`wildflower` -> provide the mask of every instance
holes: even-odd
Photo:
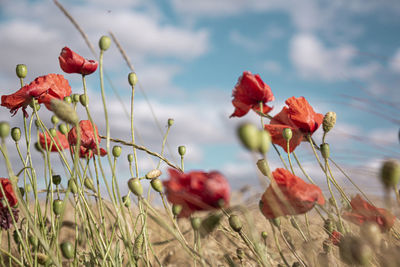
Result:
[[[70,148],[69,147],[69,144],[66,136],[60,132],[58,130],[55,137],[53,137],[57,145],[57,146],[55,145],[48,133],[46,131],[45,135],[42,133],[39,134],[39,141],[42,148],[45,149],[47,145],[49,151],[54,152],[58,152],[57,147],[61,150]],[[46,135],[46,139],[45,137]]]
[[[52,110],[50,102],[53,99],[62,99],[67,96],[71,95],[71,88],[67,80],[62,75],[58,74],[48,74],[48,75],[37,77],[34,81],[29,84],[24,86],[14,93],[10,95],[3,95],[1,98],[1,106],[7,107],[14,116],[21,106],[25,117],[28,117],[26,110],[27,105],[31,102],[32,99],[37,99],[39,103],[44,103],[47,109]]]
[[[333,245],[338,246],[340,243],[341,237],[342,239],[342,234],[339,232],[334,230],[330,235],[329,239],[332,243]]]
[[[293,152],[296,147],[304,140],[306,135],[310,134],[311,136],[319,127],[323,120],[323,115],[315,112],[304,97],[294,98],[296,97],[291,97],[284,102],[289,106],[283,108],[279,113],[272,118],[269,125],[265,125],[265,129],[268,130],[272,138],[272,142],[282,147],[287,153],[287,142],[283,136],[283,131],[287,128],[292,129],[292,137],[289,142],[290,152]]]
[[[263,82],[258,74],[254,75],[250,71],[245,71],[239,79],[233,91],[233,97],[232,104],[234,105],[235,109],[234,113],[229,117],[241,117],[247,114],[250,109],[252,109],[255,111],[260,111],[264,113],[268,113],[273,108],[265,104],[267,102],[274,101],[274,96],[269,86]],[[262,103],[262,110],[260,110],[260,103]]]
[[[306,183],[301,179],[285,169],[279,168],[272,173],[273,177],[273,180],[271,184],[262,195],[260,208],[262,212],[267,219],[271,219],[286,215],[293,215],[305,213],[313,208],[315,204],[324,205],[325,201],[320,188],[315,185]]]
[[[350,203],[352,210],[349,212],[344,212],[342,216],[345,219],[351,222],[360,226],[370,222],[375,223],[380,227],[381,231],[387,231],[391,229],[394,224],[395,220],[395,216],[387,210],[382,208],[378,208],[370,204],[366,201],[358,194],[353,198]]]
[[[15,208],[13,208],[17,205],[18,201],[18,200],[13,190],[12,184],[11,183],[9,179],[5,178],[0,178],[0,182],[2,187],[5,194],[5,199],[1,191],[0,192],[0,227],[4,229],[10,229],[12,222],[13,224],[12,217],[7,206],[4,202],[4,201],[8,201],[9,204],[11,208],[15,221],[18,221],[18,213],[19,211]]]
[[[87,75],[92,73],[96,71],[98,64],[98,62],[94,60],[88,60],[84,58],[67,47],[64,47],[61,52],[59,57],[59,61],[61,69],[65,72],[68,73],[76,73],[84,75]]]
[[[166,190],[167,199],[175,205],[181,205],[183,210],[179,213],[179,217],[189,217],[194,211],[208,210],[220,207],[221,203],[225,205],[229,205],[230,195],[230,187],[224,176],[218,172],[214,171],[208,173],[201,171],[194,171],[187,173],[183,173],[174,169],[169,169],[168,171],[170,176],[169,180],[163,182]]]
[[[89,120],[83,120],[79,122],[81,137],[80,157],[87,157],[91,158],[93,155],[93,149],[96,154],[97,152],[97,147],[95,138],[97,138],[97,142],[100,143],[101,140],[98,134],[98,129],[96,125],[94,125],[96,133],[94,132],[92,124]],[[68,134],[68,140],[71,145],[76,145],[77,141],[77,136],[76,127],[73,127]],[[102,148],[100,148],[100,157],[105,155],[108,153]]]

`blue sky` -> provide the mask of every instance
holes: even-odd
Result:
[[[177,159],[176,146],[185,144],[187,148],[186,169],[219,169],[236,185],[257,184],[257,175],[252,156],[241,148],[236,139],[235,130],[238,124],[247,121],[258,123],[258,117],[250,113],[242,118],[228,119],[233,110],[231,94],[236,81],[245,69],[258,74],[270,85],[275,96],[273,115],[280,111],[286,98],[304,96],[318,113],[334,111],[338,114],[337,126],[328,138],[333,156],[359,179],[375,179],[377,168],[385,157],[399,158],[398,139],[400,100],[398,89],[400,78],[400,3],[396,1],[355,0],[351,1],[307,1],[180,0],[164,1],[146,0],[88,1],[61,1],[87,33],[95,45],[100,36],[111,30],[117,37],[133,62],[142,88],[147,95],[163,130],[168,118],[174,118],[175,122],[168,141],[172,158]],[[88,58],[94,58],[79,34],[51,1],[14,1],[0,0],[0,69],[1,93],[13,93],[19,87],[13,72],[17,63],[26,63],[29,69],[28,80],[51,72],[62,73],[56,58],[64,45]],[[161,134],[156,127],[142,93],[138,91],[135,110],[139,142],[156,151],[160,150]],[[129,70],[113,45],[105,56],[105,69],[123,99],[128,99],[130,92],[126,79]],[[107,83],[113,136],[129,140],[129,122]],[[320,174],[307,145],[303,144],[298,151],[309,171],[319,179]],[[96,74],[89,77],[91,103],[96,103],[99,97],[98,78]],[[80,76],[66,74],[75,92],[81,93]],[[8,111],[3,108],[0,114],[0,120],[10,120],[13,125],[20,125],[20,115],[10,119]],[[93,106],[99,126],[103,127],[100,106]],[[272,168],[281,167],[272,150],[270,156]],[[142,164],[144,172],[155,164],[143,157]],[[317,132],[315,136],[318,141],[322,133]],[[5,175],[5,169],[0,167],[0,174]],[[129,101],[124,104],[129,108]]]

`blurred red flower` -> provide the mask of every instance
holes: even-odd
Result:
[[[189,217],[194,211],[208,210],[218,208],[221,204],[222,199],[225,206],[229,205],[230,195],[230,187],[224,176],[218,172],[214,171],[208,173],[201,171],[194,171],[187,173],[183,173],[174,169],[169,169],[168,171],[170,176],[168,180],[163,182],[166,189],[167,200],[174,204],[178,204],[182,206],[182,210],[178,217]]]
[[[58,151],[56,146],[52,141],[47,131],[45,135],[42,133],[39,134],[39,140],[40,144],[43,149],[46,149],[46,143],[50,152],[56,152]],[[60,132],[58,130],[57,132],[57,136],[53,138],[57,144],[57,145],[60,150],[67,149],[69,148],[69,144],[66,136]],[[46,135],[46,140],[45,138]]]
[[[291,153],[302,142],[307,134],[312,135],[319,127],[322,123],[324,114],[316,113],[304,97],[294,98],[296,97],[291,97],[284,102],[289,106],[283,108],[279,113],[272,118],[269,125],[265,125],[265,129],[269,131],[273,143],[279,145],[287,152],[287,141],[283,138],[282,133],[285,128],[291,128],[293,135],[289,143],[290,151]]]
[[[325,202],[321,189],[317,186],[312,184],[308,184],[301,179],[285,169],[279,168],[272,173],[273,177],[273,180],[262,196],[260,203],[260,208],[262,212],[267,219],[272,219],[280,216],[302,214],[312,209],[316,203],[323,206]],[[271,184],[275,181],[275,185]]]
[[[6,198],[7,199],[10,206],[13,207],[18,203],[18,200],[13,190],[12,184],[11,183],[9,179],[5,178],[0,178],[1,185],[3,188]],[[2,200],[4,199],[4,197],[1,191],[0,192],[0,200]],[[2,201],[0,201],[0,207],[5,207],[7,206],[3,204]]]
[[[330,235],[329,239],[332,243],[334,245],[338,246],[341,240],[342,236],[343,235],[339,232],[334,230]]]
[[[97,154],[96,137],[99,144],[101,140],[98,134],[98,129],[96,125],[94,125],[96,133],[94,131],[92,123],[88,120],[83,120],[79,122],[81,137],[80,157],[84,157],[88,156],[90,159],[93,155],[93,151]],[[70,145],[76,145],[77,141],[77,136],[76,127],[73,127],[68,134],[68,140]],[[108,153],[102,148],[100,148],[100,157],[105,155]]]
[[[274,96],[269,86],[264,83],[258,74],[254,75],[250,71],[245,71],[239,79],[233,91],[233,97],[232,104],[234,105],[235,109],[234,113],[229,117],[241,117],[247,114],[250,109],[257,111],[262,111],[263,113],[267,113],[273,109],[264,103],[274,101]],[[260,101],[263,105],[263,110],[260,110]]]
[[[13,115],[22,107],[24,115],[27,117],[28,115],[25,109],[32,99],[33,98],[37,99],[39,103],[44,103],[47,109],[51,110],[51,105],[50,103],[53,98],[56,98],[61,100],[65,97],[71,95],[71,88],[67,80],[62,75],[58,74],[48,74],[48,75],[37,77],[34,81],[27,85],[21,88],[16,92],[10,95],[3,95],[1,98],[1,106],[8,108]]]
[[[68,73],[76,73],[84,75],[87,75],[92,73],[96,71],[98,64],[98,62],[94,60],[88,60],[84,58],[67,47],[64,47],[61,52],[59,57],[59,61],[61,69],[65,72]]]
[[[351,222],[360,226],[367,222],[371,222],[376,223],[380,227],[382,231],[387,231],[391,229],[394,224],[396,217],[391,213],[387,210],[382,208],[378,208],[370,204],[366,201],[357,193],[356,197],[352,198],[350,204],[352,208],[351,212],[344,212],[342,216],[345,219]]]

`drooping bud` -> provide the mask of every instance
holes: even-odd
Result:
[[[22,78],[22,79],[26,77],[27,73],[27,68],[25,64],[18,64],[16,67],[16,74],[18,78]]]
[[[34,146],[37,151],[42,153],[43,152],[43,148],[41,146],[39,142],[35,142],[34,145]]]
[[[400,164],[397,160],[393,159],[389,159],[387,160],[386,160],[381,168],[381,170],[380,174],[382,183],[387,187],[391,187],[397,185],[400,179]]]
[[[124,203],[125,207],[129,208],[131,204],[131,201],[129,196],[127,195],[126,195],[122,197],[123,205]]]
[[[240,220],[239,216],[232,214],[234,215],[230,215],[229,220],[229,224],[232,229],[236,232],[240,232],[242,228],[242,224]]]
[[[113,156],[116,158],[118,158],[121,154],[122,150],[121,146],[116,145],[116,146],[113,147],[112,152]]]
[[[288,128],[285,128],[282,133],[283,138],[287,141],[290,141],[292,138],[293,134],[292,129]]]
[[[71,178],[72,179],[69,179],[68,183],[68,187],[73,194],[76,194],[78,191],[78,189],[75,181]]]
[[[239,138],[244,146],[248,149],[252,151],[253,151],[259,148],[261,140],[260,139],[260,133],[256,126],[252,124],[246,123],[247,124],[242,124],[238,129],[238,134]]]
[[[322,127],[324,132],[326,133],[330,131],[334,126],[336,122],[336,113],[331,111],[326,113],[323,119]]]
[[[72,259],[74,256],[74,249],[72,243],[68,241],[64,241],[60,246],[62,254],[66,259]]]
[[[53,175],[52,177],[52,181],[54,185],[58,185],[60,184],[62,179],[60,175]]]
[[[104,51],[108,50],[111,44],[111,39],[107,36],[102,36],[99,41],[99,45],[100,49]]]
[[[1,138],[5,139],[10,133],[10,126],[8,122],[3,122],[5,121],[1,122],[0,123],[0,138]]]
[[[168,120],[168,127],[171,127],[173,125],[174,121],[174,119],[170,118]]]
[[[128,81],[131,86],[135,86],[136,85],[138,78],[137,80],[137,76],[135,72],[130,72],[132,73],[129,73],[128,77]]]
[[[51,122],[55,125],[59,122],[59,118],[55,115],[54,114],[51,118]]]
[[[128,182],[128,186],[131,192],[137,196],[141,196],[143,193],[143,188],[141,184],[139,179],[137,178],[131,178]]]
[[[150,171],[145,175],[146,179],[153,179],[158,178],[162,174],[161,170],[157,169],[154,169]]]
[[[82,106],[87,107],[89,101],[88,97],[84,94],[80,94],[82,95],[79,95],[79,102],[80,102]]]
[[[322,157],[327,160],[328,159],[330,155],[330,151],[329,144],[325,143],[324,143],[320,145],[320,149]]]
[[[152,179],[150,183],[153,189],[157,192],[162,193],[163,191],[163,185],[160,179],[156,178]]]
[[[69,123],[75,125],[78,123],[79,119],[77,114],[73,108],[68,104],[65,102],[61,101],[57,99],[52,99],[51,102],[51,106],[53,111],[59,118],[67,123]]]
[[[50,128],[49,131],[51,136],[54,138],[57,136],[57,132],[54,128]]]
[[[201,225],[201,221],[200,218],[196,217],[192,217],[191,219],[191,223],[192,229],[196,231],[197,229],[198,231]]]
[[[63,201],[59,199],[57,199],[53,201],[53,211],[56,216],[58,216],[62,213],[63,209]]]
[[[87,176],[84,180],[84,186],[88,189],[92,191],[96,191],[95,190],[94,184],[92,179],[88,177]]]
[[[68,129],[66,125],[63,123],[58,125],[58,129],[62,134],[66,135],[68,133]]]
[[[281,222],[279,217],[271,219],[272,220],[272,224],[278,228],[280,228]]]
[[[178,153],[181,155],[179,156],[184,156],[186,153],[186,147],[182,145],[183,146],[179,146],[178,149]]]
[[[178,216],[182,210],[183,207],[181,206],[183,205],[175,204],[172,206],[172,212],[174,216]]]
[[[269,166],[267,161],[265,159],[262,159],[258,160],[256,164],[258,168],[263,175],[268,176],[270,172]]]
[[[16,142],[18,142],[20,140],[21,136],[21,132],[20,128],[16,127],[15,127],[11,129],[11,133],[12,139]]]
[[[260,133],[259,139],[260,138],[259,152],[263,154],[267,153],[269,150],[271,142],[271,137],[268,131],[264,130],[261,130]]]

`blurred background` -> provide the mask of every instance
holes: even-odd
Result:
[[[275,96],[271,116],[281,111],[286,98],[304,96],[317,112],[324,114],[329,111],[337,112],[337,124],[326,139],[331,148],[331,155],[367,192],[377,193],[380,186],[377,176],[381,161],[389,157],[400,158],[398,137],[400,121],[400,96],[399,92],[400,70],[400,2],[395,0],[375,1],[371,0],[335,1],[306,0],[302,1],[214,0],[123,0],[117,1],[88,0],[84,1],[60,1],[80,25],[96,48],[99,38],[111,31],[119,41],[134,65],[139,81],[135,97],[135,112],[137,143],[157,152],[161,150],[162,137],[165,133],[168,117],[175,120],[167,140],[166,157],[179,163],[178,145],[186,145],[185,170],[219,170],[227,177],[233,187],[237,189],[245,185],[258,186],[258,172],[254,163],[259,156],[250,154],[241,147],[236,137],[236,127],[243,122],[253,122],[259,125],[259,119],[253,111],[241,118],[228,119],[233,110],[231,94],[239,76],[246,70],[259,75],[271,88]],[[58,56],[64,45],[88,59],[96,59],[79,33],[52,1],[0,0],[0,91],[2,95],[12,93],[19,89],[19,82],[15,74],[15,64],[26,63],[28,70],[27,83],[39,76],[51,73],[62,73],[70,82],[74,93],[83,93],[80,75],[63,73],[58,64]],[[104,56],[105,71],[108,77],[106,88],[112,137],[130,140],[129,103],[131,91],[127,79],[129,69],[114,43]],[[101,104],[98,71],[88,77],[90,106],[101,133],[105,134],[104,115]],[[305,143],[295,150],[314,180],[325,180],[313,156],[309,144]],[[12,117],[8,110],[0,107],[0,121],[10,121],[11,127],[22,126],[22,112]],[[120,181],[130,179],[126,157],[132,150],[125,147],[119,165]],[[157,160],[139,152],[139,164],[143,174],[157,165]],[[14,161],[14,168],[17,172],[21,167],[13,143],[8,142],[9,151]],[[273,169],[283,166],[272,149],[268,156]],[[43,106],[40,112],[50,127],[50,115]],[[313,135],[317,143],[321,142],[322,128]],[[5,164],[0,163],[0,176],[7,176]],[[341,174],[336,172],[338,180],[344,182]],[[80,107],[81,119],[87,118]],[[39,152],[38,157],[36,164],[40,165]],[[162,164],[162,170],[166,171],[166,165]]]

